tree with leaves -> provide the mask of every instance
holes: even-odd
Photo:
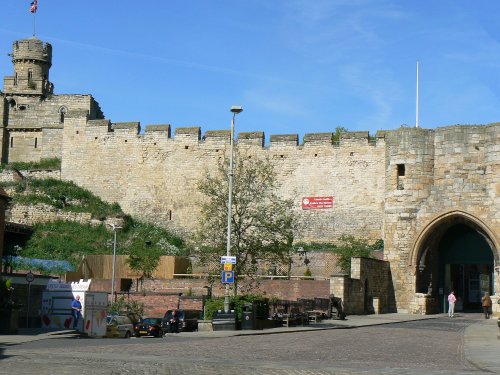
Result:
[[[346,128],[341,126],[337,126],[333,134],[332,141],[335,142],[339,142],[342,134],[345,133],[349,132],[350,131]]]
[[[137,222],[133,222],[129,225],[133,233],[127,237],[122,245],[124,248],[123,253],[129,255],[127,263],[131,269],[141,274],[140,279],[151,278],[159,263],[161,256],[170,255],[182,255],[184,245],[183,241],[180,237],[176,236],[161,228]]]
[[[237,155],[234,165],[231,228],[231,255],[236,257],[235,275],[247,275],[251,277],[257,274],[259,263],[263,262],[284,263],[289,262],[289,257],[292,250],[293,234],[296,222],[292,200],[282,198],[278,193],[279,187],[273,166],[268,159],[258,160],[241,155]],[[195,237],[196,247],[196,253],[202,263],[219,262],[220,256],[226,255],[228,198],[228,172],[229,168],[227,160],[219,163],[217,171],[211,174],[207,173],[198,185],[199,191],[205,196],[201,206],[201,212],[198,230]]]
[[[374,244],[369,244],[368,240],[356,238],[352,236],[343,236],[339,238],[340,243],[336,246],[334,250],[339,256],[338,264],[343,271],[349,274],[351,265],[351,257],[358,257],[373,258],[372,253],[374,250],[378,250],[383,249],[383,241],[381,240],[376,241]]]

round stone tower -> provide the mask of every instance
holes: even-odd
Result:
[[[23,95],[36,95],[46,96],[53,93],[53,85],[49,80],[49,71],[52,64],[52,47],[49,43],[45,43],[34,37],[16,41],[13,44],[13,51],[11,55],[14,68],[14,76],[5,78],[5,82],[4,89],[6,94]]]

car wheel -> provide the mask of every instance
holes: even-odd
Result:
[[[127,331],[125,335],[126,340],[127,339],[131,337],[131,335],[130,331]]]

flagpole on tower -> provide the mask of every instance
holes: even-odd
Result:
[[[36,20],[37,4],[37,0],[33,0],[30,5],[30,11],[33,15],[33,37],[35,37],[36,33]]]
[[[416,66],[416,126],[414,127],[418,128],[419,126],[419,62],[417,59]]]

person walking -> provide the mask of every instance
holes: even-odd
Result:
[[[486,292],[482,298],[482,300],[481,298],[483,310],[485,317],[485,319],[488,319],[490,316],[490,310],[492,303],[490,296],[488,292]]]
[[[76,295],[75,299],[73,300],[72,305],[73,325],[73,329],[76,330],[78,326],[78,322],[81,315],[82,306],[80,300],[80,295]]]
[[[450,294],[448,296],[449,309],[448,310],[448,316],[452,318],[454,317],[454,313],[455,307],[456,299],[453,289]]]
[[[170,317],[168,327],[168,332],[171,333],[179,333],[179,318],[178,311],[174,309]]]

